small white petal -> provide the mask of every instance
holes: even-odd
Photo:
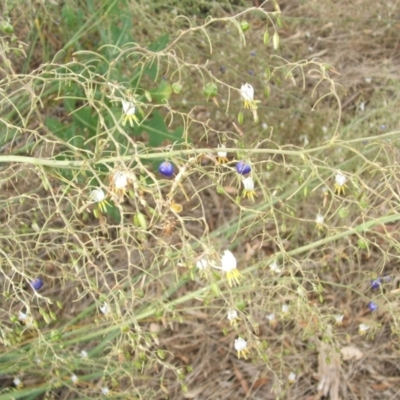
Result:
[[[82,358],[88,358],[88,354],[87,351],[83,350],[82,349],[81,353],[80,353]]]
[[[345,176],[339,172],[340,173],[337,173],[335,177],[335,181],[338,186],[342,186],[346,183],[347,179],[346,176]]]
[[[248,101],[253,101],[254,99],[254,89],[251,84],[246,83],[241,86],[240,92],[243,99],[243,100]]]
[[[13,383],[16,387],[20,386],[22,382],[19,378],[14,378]]]
[[[275,319],[275,314],[273,313],[269,314],[265,317],[271,322],[273,322]]]
[[[341,324],[343,320],[344,316],[342,313],[341,315],[337,315],[335,316],[335,320],[336,324]]]
[[[247,343],[245,339],[238,337],[240,338],[236,339],[235,340],[234,346],[235,350],[240,352],[246,349],[247,347]]]
[[[232,309],[228,311],[227,315],[227,319],[230,321],[234,320],[238,318],[238,314],[236,310]]]
[[[324,223],[324,219],[323,215],[319,214],[317,214],[316,219],[316,223],[318,224],[322,224]]]
[[[135,114],[135,107],[133,103],[132,102],[122,101],[122,105],[124,113],[129,116]]]
[[[242,182],[243,182],[244,187],[246,191],[253,191],[254,189],[254,182],[252,178],[253,177],[245,177],[247,178],[243,178]]]
[[[128,176],[126,173],[119,171],[114,174],[113,179],[114,185],[116,189],[125,189],[128,184]]]
[[[227,152],[221,151],[219,152],[217,152],[218,157],[225,157],[227,156]],[[222,146],[218,145],[218,149],[219,148]]]
[[[104,191],[100,188],[98,188],[91,191],[90,196],[92,201],[97,203],[102,201],[105,199],[105,195]]]
[[[204,258],[202,258],[196,262],[196,267],[200,270],[205,270],[208,266],[208,261]]]
[[[20,311],[18,315],[18,319],[21,321],[26,321],[28,317],[29,316],[25,313],[21,311]]]
[[[291,372],[288,377],[289,382],[294,383],[296,380],[296,374],[293,372]]]
[[[103,395],[107,395],[109,394],[109,390],[108,387],[105,387],[101,388],[101,391]]]
[[[71,377],[71,381],[74,383],[76,383],[78,380],[77,376],[74,374],[72,374]]]
[[[232,252],[228,251],[230,250],[226,250],[225,249],[224,254],[222,257],[222,270],[225,272],[229,272],[237,268],[237,262],[235,257]]]
[[[269,265],[269,269],[270,268],[272,272],[277,273],[283,272],[282,271],[280,267],[279,269],[277,262],[273,262],[273,263]]]
[[[360,333],[364,333],[370,329],[370,325],[369,327],[367,324],[363,324],[363,323],[359,325],[359,331]]]
[[[104,302],[103,306],[100,306],[100,309],[103,314],[106,315],[109,313],[110,309],[109,305],[107,304],[109,303]]]
[[[289,305],[285,304],[283,305],[282,306],[282,313],[288,313],[289,311]]]

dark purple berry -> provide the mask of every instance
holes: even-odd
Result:
[[[244,175],[244,174],[248,174],[251,170],[251,166],[245,162],[243,161],[239,161],[236,165],[236,169],[238,173]]]
[[[37,278],[35,279],[31,282],[31,284],[32,288],[37,291],[41,289],[43,285],[43,282],[41,278]]]
[[[164,162],[160,164],[159,169],[160,174],[161,174],[167,177],[171,177],[172,176],[174,172],[174,168],[173,164],[167,161],[164,161]]]
[[[371,289],[373,289],[374,290],[379,288],[381,284],[381,278],[377,278],[371,281]]]
[[[369,302],[368,305],[369,310],[372,312],[376,311],[378,309],[378,305],[377,304],[373,302]]]

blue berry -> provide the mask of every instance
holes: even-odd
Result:
[[[373,302],[369,302],[368,305],[369,310],[372,312],[376,311],[378,309],[378,305],[377,304]]]
[[[371,280],[371,289],[373,289],[374,290],[379,288],[381,284],[381,278],[377,278],[373,280]]]
[[[159,169],[160,174],[161,174],[167,177],[171,177],[172,176],[174,172],[174,168],[173,164],[167,161],[164,161],[164,162],[160,164]]]
[[[248,174],[251,170],[251,166],[245,162],[243,161],[239,161],[236,165],[236,169],[238,173],[244,175],[244,174]]]
[[[35,290],[40,290],[42,288],[43,284],[43,282],[41,278],[35,278],[31,283],[32,288]]]

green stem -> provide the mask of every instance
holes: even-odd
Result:
[[[0,163],[14,163],[29,164],[59,168],[69,168],[74,169],[87,165],[111,163],[132,160],[133,155],[110,157],[99,159],[94,158],[85,160],[56,160],[49,158],[41,158],[13,155],[0,155]],[[240,149],[242,153],[255,154],[275,154],[296,156],[301,157],[302,155],[316,153],[332,148],[333,145],[342,145],[347,146],[351,143],[357,143],[364,140],[371,142],[374,140],[382,140],[385,138],[397,135],[400,131],[395,131],[380,135],[373,136],[366,138],[360,138],[344,141],[329,142],[321,146],[308,149],[298,148],[293,150],[279,149],[260,149],[256,148]],[[176,156],[192,155],[205,153],[206,154],[215,153],[223,151],[235,153],[239,150],[236,148],[220,148],[216,149],[202,148],[198,149],[174,150],[167,153],[164,151],[159,151],[152,153],[136,154],[137,157],[144,160],[148,160],[160,158],[164,158],[167,154],[169,158]]]

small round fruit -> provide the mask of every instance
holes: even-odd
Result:
[[[35,278],[31,283],[32,288],[37,291],[41,289],[43,285],[43,280],[40,278]]]
[[[382,281],[380,277],[377,278],[373,280],[371,280],[371,289],[376,290],[374,289],[378,289],[381,285],[381,281]]]
[[[174,168],[173,164],[167,161],[164,161],[164,162],[160,164],[159,169],[160,174],[161,174],[167,177],[171,177],[172,176],[174,172]]]
[[[236,165],[236,169],[238,173],[243,175],[248,174],[251,170],[251,166],[245,162],[243,161],[239,161]]]

